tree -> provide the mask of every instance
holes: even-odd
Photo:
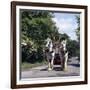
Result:
[[[78,16],[80,15],[76,16],[76,19],[78,26],[76,30],[76,33],[78,41],[78,47],[77,52],[78,60],[80,60],[80,16]]]
[[[60,34],[60,39],[62,40],[63,39],[70,40],[70,38],[65,32],[64,34]]]
[[[60,38],[62,42],[63,39],[67,40],[67,45],[66,46],[67,50],[69,53],[69,57],[73,57],[77,56],[79,45],[78,46],[78,41],[74,40],[71,40],[69,36],[65,33],[64,34],[60,34]]]
[[[71,40],[69,39],[67,43],[67,49],[69,52],[69,57],[71,57],[78,56],[78,52],[79,46],[77,41],[75,40]]]
[[[25,61],[30,60],[28,61],[32,62],[30,58],[33,56],[33,59],[37,61],[40,61],[38,60],[42,61],[43,59],[43,54],[42,56],[43,52],[42,49],[44,45],[44,42],[47,37],[52,37],[50,38],[54,39],[53,36],[57,37],[59,36],[58,29],[55,25],[55,22],[52,21],[53,13],[52,13],[48,11],[32,10],[21,10],[20,13],[21,16],[20,17],[21,29],[20,27],[21,31],[21,36],[22,50],[23,50],[22,53],[23,55],[22,55],[24,58],[23,57],[24,60],[22,61]],[[22,44],[24,43],[27,45]],[[29,57],[28,59],[26,58]],[[25,55],[25,57],[24,57],[24,55]]]
[[[76,33],[78,41],[80,42],[80,16],[76,16],[76,19],[78,26],[76,30]]]

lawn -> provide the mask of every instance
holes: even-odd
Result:
[[[45,65],[48,63],[45,61],[43,62],[37,62],[32,64],[32,63],[25,62],[21,63],[21,70],[25,70],[35,67]]]

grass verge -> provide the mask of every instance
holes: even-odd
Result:
[[[45,61],[43,62],[37,62],[33,64],[26,62],[21,63],[21,70],[25,70],[29,69],[40,66],[45,65],[48,63]]]

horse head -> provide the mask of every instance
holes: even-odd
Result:
[[[46,41],[46,45],[45,46],[46,50],[51,52],[53,48],[53,44],[51,39],[49,38],[47,38]]]
[[[66,48],[67,40],[62,40],[61,43],[61,45],[64,51],[66,51]]]

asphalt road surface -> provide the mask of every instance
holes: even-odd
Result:
[[[58,77],[71,76],[79,76],[80,74],[80,66],[78,62],[78,59],[77,61],[75,57],[74,57],[70,59],[68,63],[67,71],[63,71],[61,70],[61,66],[59,65],[54,65],[54,69],[52,71],[48,71],[47,68],[48,65],[41,66],[35,67],[31,69],[26,70],[22,70],[21,75],[21,79],[24,78],[36,78],[49,77]]]

